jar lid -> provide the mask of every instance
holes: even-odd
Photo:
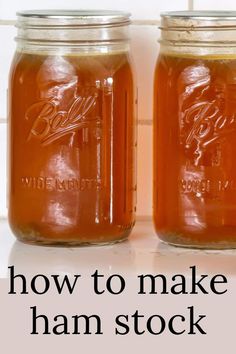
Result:
[[[100,10],[30,10],[26,11],[22,11],[17,13],[18,21],[17,27],[20,27],[23,23],[24,27],[47,26],[92,26],[121,25],[129,23],[131,14],[124,12],[120,11]]]
[[[203,28],[224,27],[228,28],[229,27],[236,27],[236,11],[174,11],[172,12],[165,12],[161,14],[161,28],[170,28],[168,29],[175,28],[186,28],[191,27],[191,30]]]

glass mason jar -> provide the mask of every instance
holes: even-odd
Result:
[[[17,238],[27,243],[77,245],[111,243],[126,239],[134,225],[135,211],[135,151],[136,147],[134,107],[134,85],[129,52],[129,14],[116,11],[28,11],[18,13],[17,49],[11,68],[9,89],[10,151],[10,173],[9,218],[10,225]]]
[[[154,90],[154,219],[156,231],[160,238],[168,243],[181,246],[203,248],[236,248],[236,242],[236,78],[236,12],[170,12],[162,15],[161,28],[160,53],[156,66]]]

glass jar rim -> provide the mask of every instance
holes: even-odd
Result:
[[[191,27],[191,30],[203,28],[226,27],[236,27],[236,11],[216,11],[203,10],[199,11],[175,11],[165,12],[161,13],[161,29],[176,28],[187,28]]]
[[[80,27],[81,26],[93,26],[116,25],[125,25],[130,23],[130,13],[116,10],[85,10],[87,9],[79,10],[68,10],[57,9],[53,10],[29,10],[17,12],[18,23],[17,26],[23,25],[24,26],[59,26],[69,26],[71,25]]]
[[[169,54],[195,56],[222,57],[235,56],[236,54],[236,11],[178,11],[174,12],[166,12],[161,14],[161,23],[160,27],[161,31],[161,37],[159,41],[161,45],[161,51]]]
[[[102,10],[28,10],[17,13],[17,35],[16,39],[17,43],[17,49],[23,51],[39,50],[40,46],[40,51],[55,52],[56,47],[62,52],[69,51],[75,48],[86,51],[95,51],[99,46],[99,51],[110,50],[128,51],[129,35],[130,14],[122,11]]]
[[[190,18],[188,17],[197,18],[206,18],[206,17],[214,19],[217,18],[233,19],[231,18],[234,17],[236,18],[236,11],[229,11],[211,10],[187,10],[183,11],[171,11],[163,12],[162,11],[161,16],[178,17]]]

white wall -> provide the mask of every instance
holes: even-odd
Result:
[[[212,0],[117,0],[112,2],[109,0],[88,0],[84,1],[72,0],[31,0],[13,0],[5,1],[1,0],[0,7],[0,98],[0,216],[6,216],[6,136],[7,132],[6,107],[7,77],[15,45],[14,40],[15,30],[14,25],[15,15],[16,11],[24,9],[61,8],[94,8],[109,9],[118,9],[130,11],[133,15],[134,24],[132,26],[132,52],[136,69],[139,93],[138,116],[138,213],[140,217],[151,215],[152,205],[152,83],[154,66],[158,52],[158,46],[157,42],[159,33],[158,28],[159,15],[161,11],[194,9],[199,10],[203,9],[236,10],[236,0],[224,0],[223,2]]]

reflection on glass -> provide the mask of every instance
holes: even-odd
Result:
[[[153,263],[153,271],[160,273],[166,273],[175,274],[180,273],[185,274],[189,272],[189,267],[194,266],[198,269],[199,275],[200,273],[211,274],[224,274],[227,276],[232,276],[236,275],[236,250],[204,250],[190,249],[171,246],[164,243],[160,242],[154,252]]]
[[[18,274],[21,273],[25,275],[46,274],[57,274],[61,275],[65,274],[73,276],[75,274],[92,274],[97,269],[105,274],[124,273],[134,271],[135,267],[134,259],[135,253],[129,241],[119,244],[102,247],[64,248],[50,247],[37,247],[29,245],[16,241],[13,246],[10,253],[8,262],[9,266],[14,265]]]

